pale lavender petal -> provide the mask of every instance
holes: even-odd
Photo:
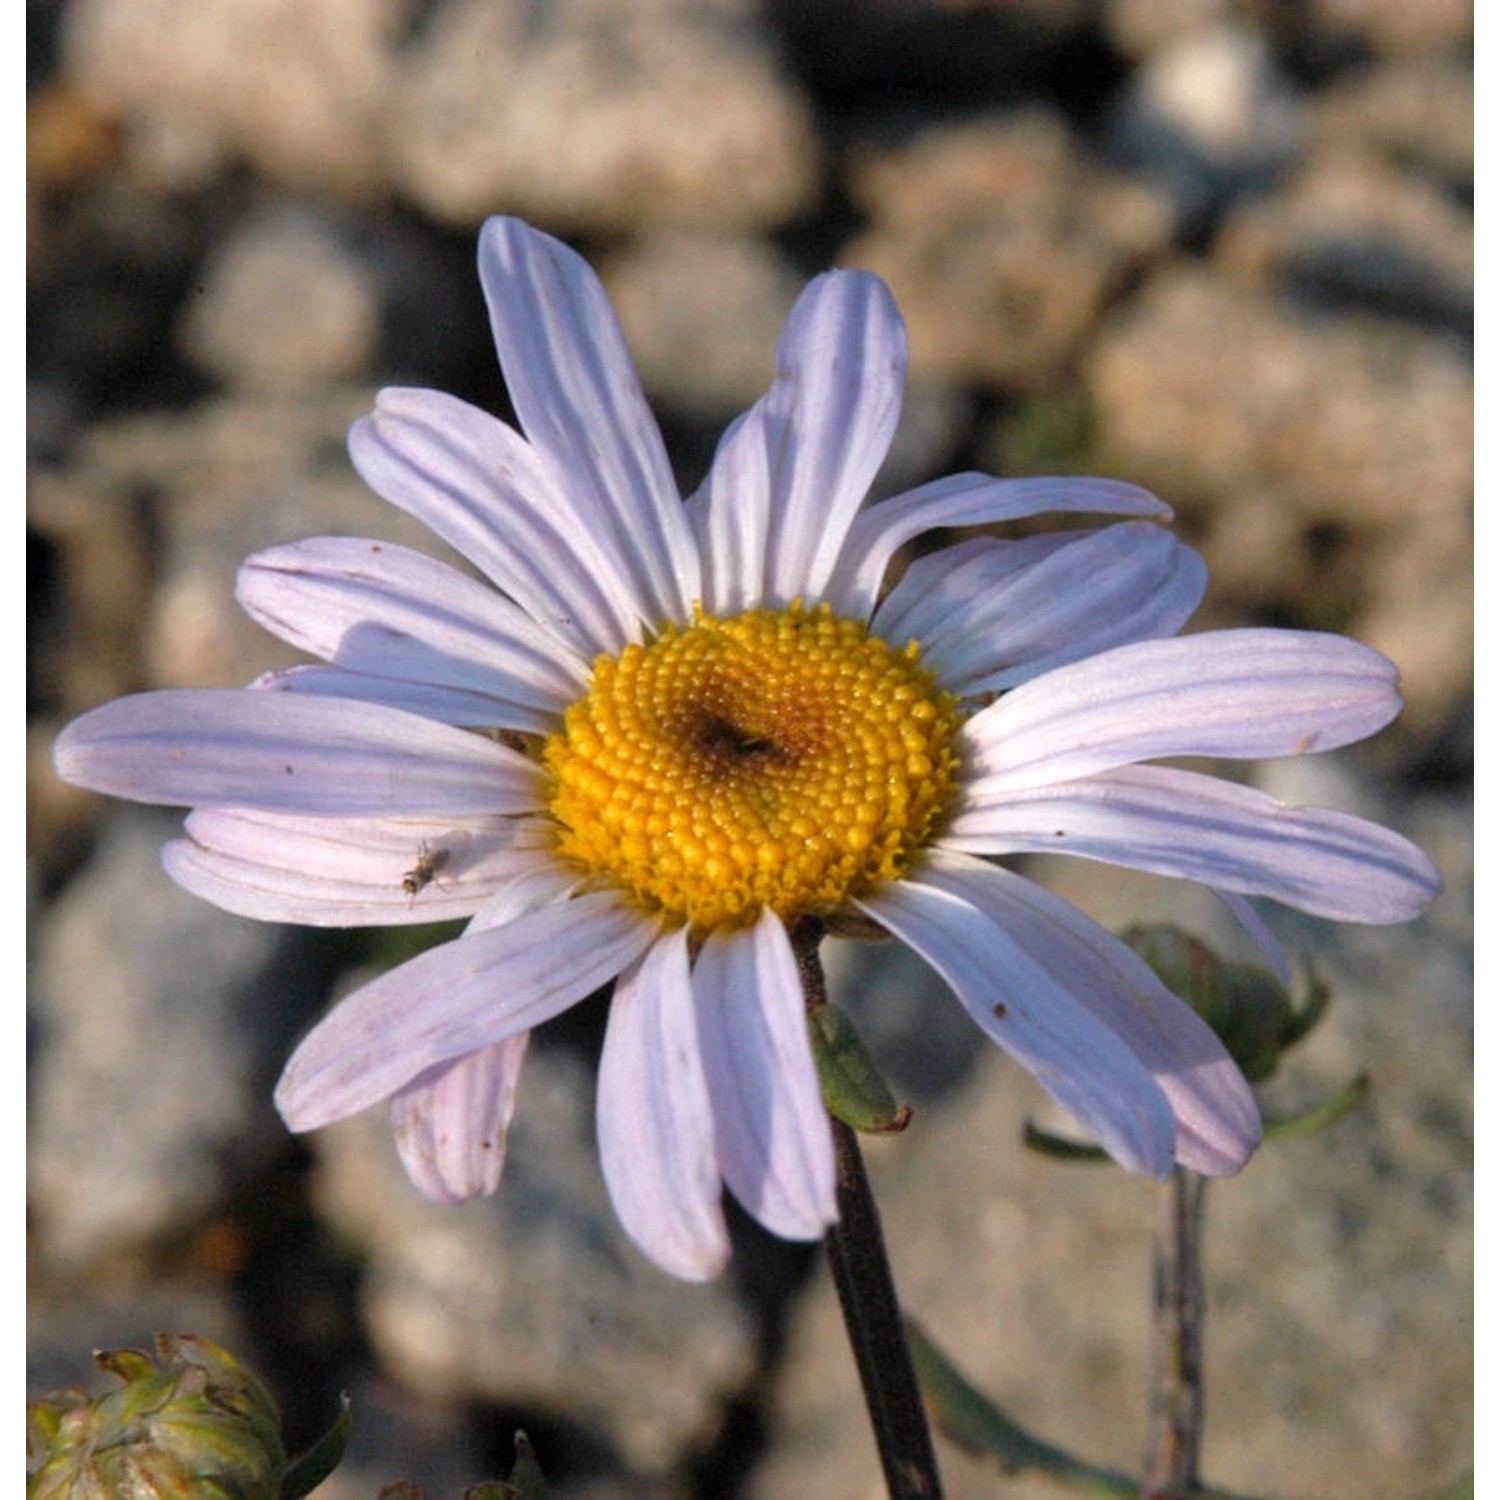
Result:
[[[707,612],[724,618],[764,605],[767,597],[766,570],[771,505],[769,457],[763,402],[738,419],[722,436],[705,482],[686,505],[702,557],[702,603]]]
[[[1086,532],[1013,543],[989,539],[940,550],[915,561],[875,614],[872,630],[896,644],[913,638],[921,644],[923,662],[946,688],[963,696],[1008,689],[1057,667],[1124,643],[1176,634],[1201,602],[1208,570],[1199,556],[1158,525],[1133,521]]]
[[[552,831],[546,830],[546,846],[526,851],[518,850],[512,861],[509,878],[492,893],[470,921],[467,932],[480,932],[509,923],[518,917],[570,898],[580,889],[584,879],[579,871],[564,865],[556,857],[551,846]]]
[[[580,509],[599,529],[611,554],[626,569],[652,623],[689,619],[694,601],[701,595],[697,552],[657,424],[647,404],[612,308],[592,268],[567,246],[514,218],[492,218],[481,228],[478,270],[507,387],[525,435],[566,476]]]
[[[1395,666],[1378,652],[1340,636],[1286,630],[1246,628],[1129,644],[1064,667],[1019,687],[966,722],[958,738],[971,772],[967,802],[982,807],[997,793],[1056,783],[1146,759],[1195,755],[1252,759],[1323,751],[1364,738],[1388,723],[1401,708]]]
[[[1220,898],[1245,931],[1276,977],[1284,986],[1291,983],[1291,970],[1283,948],[1248,899],[1230,892],[1218,890],[1214,893]]]
[[[798,298],[778,343],[775,380],[755,411],[768,447],[771,498],[766,560],[766,602],[783,606],[798,597],[819,597],[838,559],[852,520],[886,455],[900,414],[907,354],[905,326],[885,284],[867,272],[835,271],[816,277]]]
[[[882,599],[870,622],[872,630],[891,641],[917,640],[923,643],[954,627],[965,611],[979,604],[990,590],[1004,588],[1015,576],[1046,561],[1056,553],[1093,534],[1086,530],[1071,530],[1017,538],[973,537],[944,546],[911,560],[896,583]]]
[[[55,762],[62,779],[111,795],[166,805],[236,807],[331,816],[437,817],[529,812],[541,806],[541,771],[528,759],[486,738],[380,705],[246,690],[167,690],[118,699],[73,721],[56,741]]]
[[[1069,854],[1197,882],[1228,892],[1269,897],[1323,918],[1381,924],[1408,921],[1427,907],[1441,889],[1441,879],[1428,857],[1404,838],[1374,823],[1327,809],[1288,806],[1259,790],[1205,775],[1163,767],[1139,766],[1098,774],[1059,785],[985,795],[982,782],[942,835],[944,846],[984,854],[1039,852]]]
[[[544,907],[499,928],[466,935],[428,950],[342,999],[298,1047],[277,1085],[276,1103],[290,1129],[304,1132],[346,1117],[388,1097],[428,1069],[534,1028],[604,985],[630,965],[653,941],[658,927],[609,893],[599,893]]]
[[[380,391],[374,413],[354,424],[349,437],[350,458],[367,484],[385,499],[416,517],[470,561],[545,628],[568,642],[589,661],[601,651],[614,652],[640,636],[640,620],[648,609],[607,544],[572,497],[553,463],[498,419],[455,398],[432,391],[392,388]]]
[[[561,639],[492,588],[439,561],[398,545],[355,538],[319,538],[266,550],[248,559],[239,570],[236,593],[244,609],[261,625],[305,651],[352,673],[414,684],[455,689],[538,710],[559,712],[580,695],[588,680],[589,663]]]
[[[1176,1149],[1177,1128],[1171,1104],[1160,1083],[1118,1031],[1095,1013],[1098,998],[1075,992],[1065,933],[1035,931],[1035,917],[1019,905],[1010,911],[995,900],[976,905],[971,892],[959,892],[933,882],[931,875],[944,867],[936,860],[855,905],[922,956],[946,981],[980,1027],[1031,1072],[1043,1088],[1082,1122],[1117,1160],[1134,1172],[1159,1178],[1171,1169]]]
[[[197,809],[186,821],[187,839],[170,842],[161,854],[168,874],[184,888],[222,908],[258,920],[338,927],[429,923],[467,917],[541,871],[556,873],[565,885],[541,820],[472,819],[462,822],[296,816],[237,809]]]
[[[873,611],[889,564],[900,547],[917,535],[936,529],[1004,522],[1049,512],[1170,518],[1171,509],[1144,489],[1119,481],[1096,478],[1046,478],[1003,480],[975,472],[948,476],[866,508],[850,525],[839,560],[821,595],[836,612],[854,618],[868,618]]]
[[[1210,1027],[1181,999],[1169,991],[1145,962],[1126,945],[1066,901],[1012,872],[967,857],[936,853],[922,866],[921,883],[969,904],[1007,934],[1013,944],[1130,1049],[1164,1092],[1176,1121],[1175,1157],[1179,1164],[1209,1175],[1229,1175],[1241,1169],[1261,1140],[1261,1117],[1248,1084]],[[1008,1010],[992,1034],[999,1035],[1009,1020],[1010,1001],[1002,995]],[[1007,963],[998,981],[1003,990],[1011,971]]]
[[[559,713],[524,707],[513,700],[459,687],[434,686],[431,682],[365,674],[336,667],[311,664],[269,671],[248,685],[254,690],[326,698],[341,698],[382,705],[458,727],[545,735],[556,731],[562,722]]]
[[[517,1085],[531,1033],[523,1031],[485,1048],[433,1068],[399,1090],[391,1099],[390,1116],[398,1153],[411,1181],[427,1199],[450,1205],[495,1192],[500,1184]]]
[[[599,1071],[597,1130],[603,1172],[618,1218],[637,1245],[665,1271],[691,1281],[709,1280],[721,1271],[731,1250],[721,1206],[721,1186],[714,1141],[713,1112],[700,1054],[688,956],[686,927],[661,937],[615,984]]]
[[[712,1101],[720,1170],[734,1196],[765,1228],[788,1239],[817,1239],[837,1217],[832,1138],[812,1057],[803,993],[790,943],[780,920],[767,910],[751,929],[715,931],[705,940],[692,974],[704,1068]]]

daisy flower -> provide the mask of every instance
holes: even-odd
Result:
[[[1233,900],[1267,896],[1331,919],[1395,923],[1418,914],[1440,887],[1426,856],[1386,829],[1328,810],[1287,807],[1248,787],[1149,762],[1181,756],[1247,758],[1324,751],[1372,735],[1399,711],[1395,669],[1380,654],[1336,636],[1249,628],[1176,637],[1206,586],[1202,561],[1163,528],[1167,506],[1126,482],[956,475],[862,508],[897,423],[905,370],[905,329],[887,288],[874,275],[840,270],[814,279],[789,315],[769,392],[726,431],[702,487],[684,503],[603,287],[575,252],[515,219],[491,219],[480,233],[479,272],[520,430],[443,393],[388,388],[350,434],[352,461],[371,487],[452,545],[478,577],[396,544],[340,536],[275,547],[244,563],[236,592],[252,618],[316,659],[236,690],[147,692],[93,710],[61,735],[55,757],[63,778],[117,796],[190,807],[183,838],[163,851],[168,873],[195,894],[250,918],[340,926],[469,918],[464,931],[340,1000],[291,1057],[275,1097],[290,1128],[306,1132],[388,1100],[399,1154],[420,1191],[445,1202],[495,1190],[530,1030],[613,981],[597,1090],[602,1172],[623,1226],[651,1260],[684,1279],[713,1277],[729,1254],[721,1187],[778,1236],[816,1239],[836,1217],[833,1154],[809,1042],[796,945],[844,916],[872,922],[928,960],[980,1026],[1131,1171],[1234,1173],[1259,1143],[1260,1121],[1248,1087],[1209,1028],[1115,937],[994,857],[1047,850],[1202,882]],[[886,589],[903,544],[934,529],[984,527],[1046,512],[1117,518],[1112,524],[1008,540],[986,534],[926,553]]]

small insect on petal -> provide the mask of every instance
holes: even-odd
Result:
[[[454,830],[432,844],[424,840],[419,843],[416,863],[402,875],[401,886],[408,897],[414,898],[436,880],[440,873],[449,868],[457,857],[469,844],[472,836]]]

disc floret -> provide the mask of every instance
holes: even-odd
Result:
[[[827,912],[902,875],[939,823],[956,786],[958,707],[921,665],[916,643],[897,648],[823,605],[808,609],[796,603],[783,610],[756,610],[722,620],[699,612],[690,627],[667,626],[654,640],[596,660],[590,690],[567,710],[563,730],[547,740],[543,759],[554,780],[550,805],[561,855],[591,875],[624,888],[638,902],[706,929],[748,922],[767,906],[784,919]]]

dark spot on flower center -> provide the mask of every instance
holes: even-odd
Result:
[[[768,735],[744,727],[709,710],[700,710],[691,731],[691,738],[698,748],[714,757],[731,762],[759,761],[780,762],[789,758],[788,753]]]

